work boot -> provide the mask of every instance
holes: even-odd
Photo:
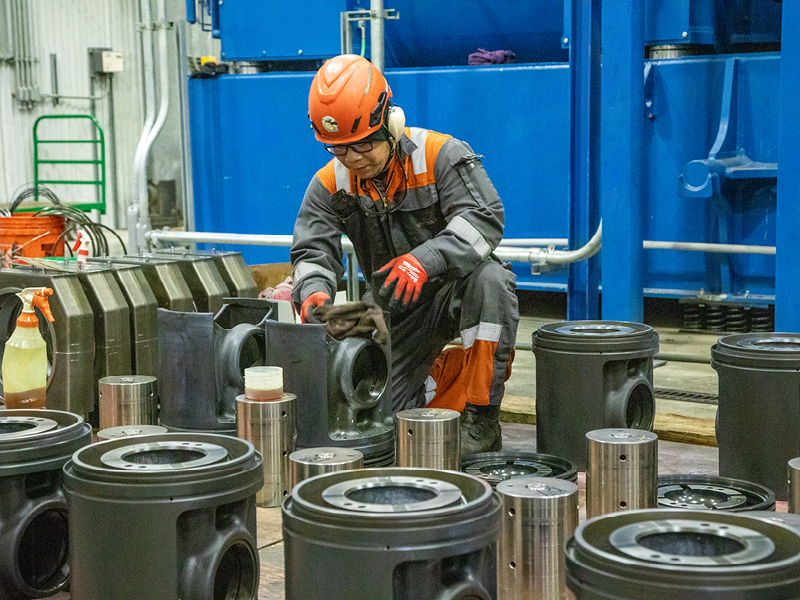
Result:
[[[481,406],[467,403],[460,417],[461,441],[461,456],[464,457],[471,454],[482,452],[499,451],[502,447],[502,438],[499,418],[500,406],[485,405]]]

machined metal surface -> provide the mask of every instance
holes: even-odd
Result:
[[[364,465],[363,454],[357,450],[344,448],[331,447],[300,449],[290,454],[290,484],[292,488],[302,481],[311,477],[325,473],[344,470],[362,469]]]
[[[50,372],[48,377],[46,406],[50,409],[75,413],[86,419],[94,407],[96,379],[92,367],[95,354],[94,313],[77,275],[71,274],[51,274],[25,267],[10,269],[0,269],[0,361],[6,343],[16,325],[16,319],[22,308],[22,302],[15,294],[27,287],[49,287],[55,291],[50,298],[50,305],[55,321],[50,323],[39,312],[39,328],[46,342]]]
[[[70,511],[69,534],[72,597],[90,600],[113,598],[147,598],[151,600],[173,600],[177,598],[256,600],[259,575],[257,547],[255,494],[263,482],[262,458],[247,441],[222,435],[167,433],[113,439],[92,445],[74,454],[64,469],[64,485]]]
[[[435,408],[419,408],[400,411],[396,415],[396,466],[401,467],[411,467],[456,470],[460,469],[460,413],[454,410]]]
[[[800,514],[800,457],[789,460],[788,467],[789,499],[788,500],[788,512],[796,514]]]
[[[147,375],[129,375],[125,376],[112,376],[101,378],[98,383],[99,389],[99,425],[101,429],[106,429],[119,426],[144,425],[155,425],[158,421],[158,411],[156,394],[156,377]]]
[[[775,495],[769,488],[747,481],[709,475],[691,474],[672,474],[658,476],[658,507],[665,508],[707,511],[722,511],[735,512],[775,510]]]
[[[588,464],[586,474],[586,505],[587,519],[616,511],[656,508],[657,504],[658,478],[657,474],[658,464],[658,439],[656,435],[647,431],[620,428],[595,430],[586,434],[588,450]]]
[[[237,416],[237,436],[250,442],[263,457],[264,485],[255,498],[259,507],[278,507],[291,490],[291,476],[290,455],[295,451],[296,441],[296,397],[292,394],[285,393],[280,400],[270,401],[252,401],[241,395],[236,398]]]
[[[677,598],[719,600],[735,598],[754,598],[769,600],[797,598],[800,580],[800,532],[785,524],[773,520],[721,512],[639,510],[615,513],[591,519],[579,527],[566,546],[567,584],[579,600],[628,600]]]
[[[783,513],[772,511],[752,511],[747,512],[746,516],[778,523],[789,527],[799,532],[800,534],[800,515],[793,513]]]
[[[545,454],[506,451],[502,452],[478,453],[463,457],[461,463],[461,470],[466,473],[485,480],[493,486],[510,478],[523,477],[542,477],[568,480],[576,483],[578,475],[576,466],[568,460]]]
[[[283,367],[284,390],[297,395],[297,445],[299,449],[322,447],[334,447],[356,449],[363,454],[365,467],[387,466],[394,463],[395,445],[394,422],[391,409],[391,342],[381,345],[371,340],[353,338],[337,341],[327,335],[325,325],[284,323],[266,320],[266,365]]]
[[[0,598],[11,600],[48,597],[66,588],[69,577],[68,534],[68,510],[62,484],[62,468],[74,452],[91,443],[91,426],[78,415],[59,411],[43,410],[0,410],[0,543]]]
[[[498,546],[498,598],[505,600],[541,599],[566,600],[572,598],[565,581],[565,558],[562,550],[566,540],[570,538],[579,523],[578,502],[578,486],[574,482],[546,477],[525,476],[511,478],[498,483],[496,488],[502,502],[500,539]]]
[[[99,430],[96,435],[98,441],[102,441],[112,439],[142,435],[147,435],[167,433],[167,428],[156,425],[125,425]]]
[[[172,431],[194,431],[225,432],[236,435],[236,397],[244,393],[244,369],[264,363],[264,324],[271,313],[274,304],[265,300],[229,298],[217,314],[177,312],[159,308],[159,331],[160,371],[165,374],[158,383],[161,405],[160,416],[161,424]]]
[[[655,405],[653,389],[653,356],[658,352],[658,335],[649,325],[616,321],[564,321],[541,326],[532,336],[532,349],[536,356],[537,422],[537,449],[543,453],[560,456],[576,464],[579,470],[585,470],[587,463],[585,436],[589,431],[611,427],[651,430],[655,415]]]
[[[290,600],[310,598],[392,598],[396,600],[427,598],[471,598],[485,600],[496,597],[496,543],[499,527],[500,500],[487,483],[460,472],[409,468],[388,468],[338,471],[307,479],[298,484],[282,505],[286,575],[286,598]]]
[[[144,254],[148,257],[169,260],[176,262],[191,293],[197,311],[215,313],[223,306],[223,299],[229,295],[228,288],[221,276],[213,258],[209,257],[193,256],[186,254],[169,253],[171,254]]]
[[[711,349],[711,366],[717,371],[719,382],[719,393],[716,435],[719,449],[719,472],[721,476],[751,481],[774,490],[777,500],[787,500],[789,495],[786,472],[787,462],[800,455],[800,333],[751,333],[721,337]]]

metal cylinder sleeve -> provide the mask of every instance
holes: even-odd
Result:
[[[460,413],[454,410],[434,408],[417,408],[400,411],[396,415],[396,445],[395,458],[397,467],[413,467],[452,470],[460,470]]]
[[[637,323],[606,321],[567,321],[543,325],[532,335],[532,347],[536,357],[536,373],[537,451],[563,457],[575,463],[579,470],[585,470],[587,462],[585,436],[589,431],[606,428],[626,428],[652,430],[655,413],[653,386],[653,356],[658,352],[658,334],[649,326]]]
[[[800,515],[791,513],[783,513],[772,511],[751,511],[746,513],[746,516],[779,523],[787,526],[795,530],[800,534]]]
[[[733,599],[794,600],[800,597],[800,533],[785,525],[740,514],[721,512],[641,510],[614,513],[586,521],[566,544],[567,584],[579,600],[729,600]]]
[[[800,514],[800,457],[791,460],[788,464],[788,481],[789,487],[788,512],[796,514]]]
[[[603,429],[587,433],[588,449],[588,464],[586,474],[586,503],[587,519],[616,511],[656,508],[657,504],[658,437],[651,432],[631,429]]]
[[[711,349],[711,366],[718,372],[719,390],[719,402],[717,418],[717,439],[719,450],[719,474],[724,477],[736,478],[754,482],[774,490],[777,500],[786,500],[788,496],[786,465],[789,460],[800,455],[800,333],[749,333],[722,337]]]
[[[154,425],[158,423],[157,400],[155,395],[156,377],[147,375],[129,375],[125,376],[110,376],[99,379],[99,423],[101,430],[119,426],[136,425]]]
[[[513,477],[537,477],[561,479],[577,483],[577,469],[575,465],[566,459],[544,454],[507,451],[497,452],[477,453],[464,457],[461,462],[461,471],[484,480],[494,487],[499,483]]]
[[[775,494],[766,487],[747,481],[715,476],[695,474],[673,474],[658,476],[658,507],[665,508],[710,511],[743,512],[748,511],[775,511]]]
[[[496,597],[496,543],[499,526],[500,499],[487,483],[460,472],[405,468],[389,468],[340,471],[321,475],[302,481],[282,504],[287,600],[318,598],[391,598],[395,600],[417,600],[421,598],[486,600]]]
[[[297,448],[338,447],[358,450],[363,454],[365,467],[380,467],[394,464],[395,441],[391,393],[391,343],[379,344],[372,340],[353,337],[338,341],[326,334],[326,325],[285,323],[269,320],[265,322],[266,340],[266,364],[283,368],[284,389],[297,395]]]
[[[78,415],[66,412],[43,410],[0,410],[0,598],[7,600],[50,597],[66,587],[69,576],[68,533],[68,511],[62,484],[62,467],[75,451],[91,443],[91,426]]]
[[[296,397],[292,394],[284,393],[281,399],[272,401],[259,401],[249,400],[243,395],[237,396],[237,436],[251,443],[263,458],[264,486],[256,495],[257,507],[278,507],[291,490],[291,473],[289,456],[294,452],[296,441]]]
[[[294,451],[289,457],[291,470],[290,483],[292,488],[302,481],[320,474],[344,470],[363,469],[363,454],[357,450],[342,448],[328,447],[326,448],[312,448]]]
[[[167,433],[167,428],[156,425],[137,425],[133,426],[119,426],[100,430],[96,433],[97,441],[103,441],[111,439],[141,435],[146,435]]]
[[[196,600],[256,600],[260,569],[256,541],[256,516],[255,495],[264,482],[261,458],[250,443],[233,437],[209,434],[169,433],[108,440],[81,449],[64,467],[64,485],[70,511],[69,534],[72,597],[87,600],[127,599],[170,600],[189,598]]]
[[[555,600],[567,600],[572,598],[565,581],[565,561],[563,551],[564,544],[572,535],[579,523],[578,486],[574,483],[564,480],[544,477],[513,477],[497,484],[497,489],[502,501],[501,531],[498,549],[498,597],[504,600],[542,599]]]

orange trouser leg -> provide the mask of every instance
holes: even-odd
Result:
[[[489,394],[493,377],[493,364],[497,343],[477,339],[470,348],[456,347],[445,349],[436,360],[431,370],[431,376],[436,383],[436,395],[428,406],[436,408],[446,408],[462,412],[467,402],[476,405],[489,405]],[[506,373],[510,375],[510,365]]]

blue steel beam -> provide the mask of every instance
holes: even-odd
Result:
[[[800,311],[797,306],[800,295],[800,168],[800,146],[797,139],[797,133],[800,129],[800,2],[784,2],[782,12],[782,28],[780,74],[780,91],[778,185],[776,223],[776,280],[775,331],[800,332]]]
[[[570,76],[570,110],[571,114],[570,137],[570,169],[569,248],[575,249],[585,245],[596,230],[599,222],[598,194],[600,135],[600,77],[601,43],[600,36],[601,0],[578,0],[572,4],[571,40],[569,40]],[[567,295],[567,320],[599,319],[599,262],[596,256],[588,260],[571,264],[569,268]]]
[[[601,172],[601,202],[604,227],[603,234],[602,263],[603,319],[643,322],[643,217],[642,213],[643,133],[645,115],[644,90],[644,0],[612,0],[604,3],[602,13],[602,32],[603,66],[601,75],[602,87]]]

